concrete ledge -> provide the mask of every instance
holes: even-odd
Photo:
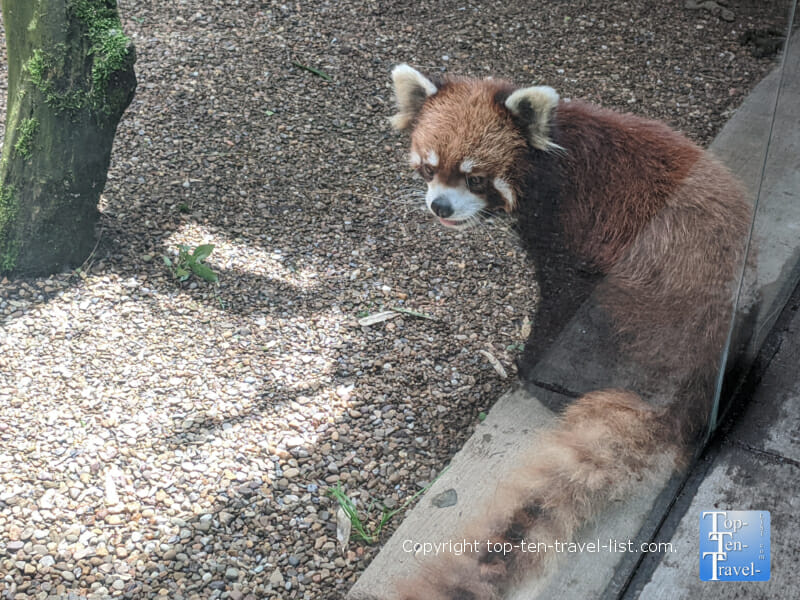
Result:
[[[538,384],[505,394],[452,462],[448,470],[407,517],[348,594],[351,600],[368,597],[390,600],[395,598],[394,582],[418,570],[423,560],[406,551],[405,540],[446,541],[458,537],[466,524],[490,508],[497,485],[537,430],[551,426],[556,413],[577,394],[608,386],[649,386],[650,397],[669,398],[675,381],[642,381],[637,369],[605,354],[603,318],[590,302],[582,308],[533,373]],[[745,367],[757,352],[798,279],[800,221],[800,44],[794,43],[787,61],[787,84],[781,94],[755,229],[756,244],[759,248],[755,277],[761,300],[751,343],[739,361]],[[624,590],[641,558],[637,553],[606,553],[570,555],[547,579],[532,579],[511,595],[516,600],[557,597],[566,599],[615,598]],[[777,71],[761,81],[710,147],[741,178],[756,197],[779,78]],[[682,481],[677,476],[609,508],[595,524],[585,527],[576,539],[586,541],[616,539],[651,540]],[[452,496],[455,491],[456,503],[445,508],[437,508],[433,501]],[[765,471],[765,477],[780,477],[779,468]],[[705,597],[703,591],[679,597]],[[696,547],[685,556],[696,557]]]

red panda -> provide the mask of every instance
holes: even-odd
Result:
[[[558,427],[542,436],[529,460],[519,466],[501,507],[492,505],[493,521],[459,536],[513,543],[521,539],[566,540],[611,499],[623,496],[650,474],[676,468],[686,457],[708,418],[712,390],[729,329],[735,288],[742,266],[752,213],[741,185],[730,172],[702,148],[660,122],[611,111],[580,101],[562,101],[554,89],[544,86],[518,88],[503,80],[457,78],[431,79],[405,64],[395,67],[392,74],[398,110],[392,119],[394,128],[411,132],[410,164],[427,183],[426,205],[445,228],[470,228],[495,211],[511,214],[535,270],[540,300],[519,370],[523,380],[565,323],[591,291],[608,314],[621,349],[648,368],[680,374],[681,389],[669,406],[652,407],[633,390],[606,390],[587,393],[566,409]],[[537,562],[545,556],[529,553],[483,553],[448,558],[428,573],[403,584],[402,599],[500,599],[522,575],[545,566]]]

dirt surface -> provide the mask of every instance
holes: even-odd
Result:
[[[534,275],[507,229],[491,228],[455,233],[441,229],[421,209],[422,184],[408,173],[405,138],[391,131],[386,120],[393,113],[388,71],[401,61],[426,71],[503,76],[522,84],[547,83],[568,96],[665,120],[705,145],[753,86],[775,63],[775,56],[755,57],[739,40],[749,30],[783,26],[783,3],[727,2],[733,22],[676,2],[423,3],[346,1],[304,5],[241,1],[120,1],[124,26],[137,44],[139,91],[119,128],[94,255],[79,270],[39,279],[1,281],[0,309],[0,599],[84,597],[171,598],[339,598],[380,548],[353,542],[343,553],[336,546],[335,509],[325,492],[338,482],[363,510],[374,501],[396,508],[439,473],[495,399],[512,385],[524,320],[536,309]],[[219,276],[218,287],[193,278],[180,285],[161,261],[179,245],[215,244],[209,263]],[[356,319],[391,307],[415,311],[383,323],[362,328]],[[509,373],[501,378],[487,352]]]

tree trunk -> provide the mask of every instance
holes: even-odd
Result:
[[[130,40],[122,33],[115,0],[2,0],[8,59],[8,96],[4,143],[0,163],[0,271],[27,275],[52,273],[65,267],[79,265],[87,258],[95,243],[95,227],[98,216],[97,203],[106,181],[112,146],[118,122],[135,94],[136,82],[134,70],[135,52]]]

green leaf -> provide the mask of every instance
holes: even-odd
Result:
[[[218,277],[211,268],[203,264],[197,263],[190,263],[190,267],[193,272],[200,277],[206,281],[214,283],[218,281]]]
[[[430,315],[412,310],[398,307],[393,307],[389,310],[400,313],[409,315],[414,317],[431,320],[436,320],[436,318]]]
[[[175,268],[175,274],[179,279],[182,282],[187,280],[191,274],[189,270],[183,267],[179,266]]]
[[[171,267],[173,263],[169,257],[165,255],[162,255],[162,257],[163,261],[166,266]]]
[[[322,78],[327,81],[332,81],[332,78],[328,74],[323,71],[319,69],[298,63],[293,61],[292,64],[297,67],[310,72]]]
[[[195,261],[199,262],[203,261],[210,256],[214,248],[214,245],[210,244],[201,245],[194,249],[193,255],[192,255]]]

